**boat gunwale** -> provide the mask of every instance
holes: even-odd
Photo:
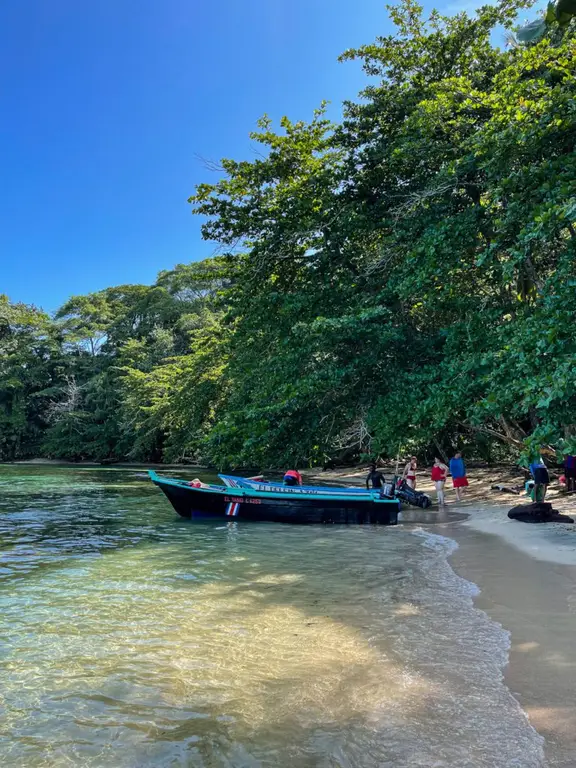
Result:
[[[337,495],[336,492],[340,491],[340,495],[349,495],[369,497],[374,493],[374,489],[366,489],[361,487],[317,486],[310,485],[286,486],[281,482],[277,481],[260,481],[252,480],[240,476],[220,474],[217,476],[225,482],[225,478],[242,482],[245,485],[231,486],[226,486],[232,488],[243,488],[249,490],[260,490],[251,486],[254,485],[267,485],[275,487],[289,488],[291,492],[298,493],[310,490],[319,492],[323,490],[328,492],[331,495]]]

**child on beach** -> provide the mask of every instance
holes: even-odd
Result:
[[[444,464],[440,458],[436,457],[432,468],[431,477],[432,480],[435,484],[437,492],[438,503],[440,507],[444,507],[445,502],[444,499],[444,487],[448,471],[448,467]]]
[[[462,501],[462,489],[469,485],[466,475],[466,469],[461,452],[458,451],[450,461],[449,466],[450,473],[452,477],[453,486],[455,490],[457,501]]]

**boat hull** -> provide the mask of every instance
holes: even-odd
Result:
[[[283,492],[273,493],[261,493],[227,488],[201,489],[191,487],[183,482],[160,477],[154,474],[151,479],[163,492],[177,513],[184,518],[223,519],[230,521],[261,521],[297,524],[368,524],[396,525],[400,506],[398,500],[357,497],[344,495],[333,498],[323,498],[322,494],[305,496]]]

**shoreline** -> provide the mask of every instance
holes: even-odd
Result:
[[[453,490],[447,485],[448,507],[441,513],[435,505],[425,511],[404,507],[404,525],[414,528],[419,525],[428,532],[445,536],[455,541],[457,546],[448,557],[448,563],[457,575],[474,584],[479,590],[472,600],[476,608],[484,612],[510,634],[508,661],[502,672],[505,684],[516,699],[533,727],[544,739],[545,764],[547,768],[573,768],[576,763],[576,649],[574,643],[576,636],[576,524],[564,523],[529,524],[509,519],[506,514],[511,507],[530,501],[526,496],[491,490],[494,483],[515,484],[503,472],[497,479],[494,470],[476,471],[472,475],[466,499],[463,503],[455,503]],[[559,484],[552,484],[546,499],[560,512],[576,519],[576,495],[561,494]],[[432,483],[419,476],[418,487],[435,499]]]
[[[504,681],[535,729],[545,740],[544,749],[547,768],[574,768],[576,761],[576,707],[573,700],[576,687],[576,650],[573,645],[576,634],[576,524],[562,523],[529,524],[509,519],[506,514],[510,508],[528,501],[526,496],[494,492],[472,480],[467,500],[461,504],[449,503],[443,518],[436,510],[436,519],[432,525],[423,524],[428,531],[444,535],[454,540],[458,546],[447,560],[457,574],[476,585],[479,591],[473,599],[475,606],[504,628],[510,635],[509,661],[503,671]],[[546,498],[557,510],[576,519],[576,497],[559,493],[559,488],[553,486]]]
[[[573,703],[576,686],[576,664],[574,641],[576,634],[576,566],[536,558],[497,534],[480,531],[464,522],[442,526],[442,533],[455,540],[458,546],[448,559],[455,573],[478,586],[479,592],[474,598],[474,605],[503,627],[510,635],[510,647],[508,663],[503,672],[505,683],[527,715],[531,724],[545,740],[544,751],[549,768],[573,768],[576,754],[576,708]],[[539,526],[523,524],[531,528],[543,528]],[[439,532],[435,525],[430,532]]]

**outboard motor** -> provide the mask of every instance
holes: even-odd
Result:
[[[431,506],[431,499],[427,494],[414,490],[405,481],[399,478],[396,479],[395,496],[408,504],[424,509],[426,509]]]

